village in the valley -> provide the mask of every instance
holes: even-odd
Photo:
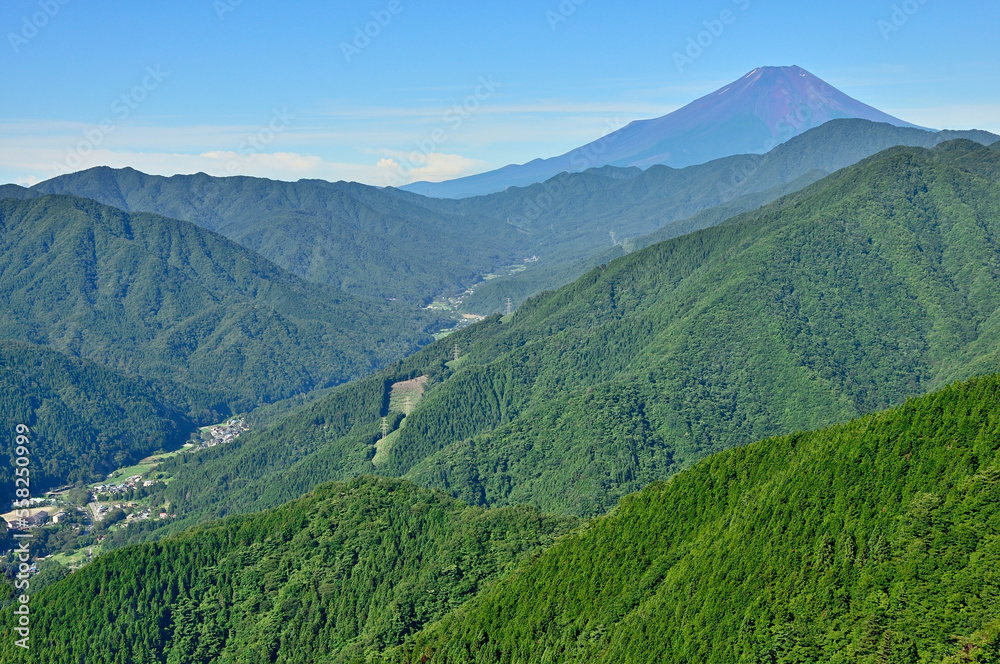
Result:
[[[177,517],[168,504],[152,504],[156,494],[171,479],[158,468],[164,461],[180,454],[192,453],[232,442],[251,428],[244,418],[236,417],[222,423],[202,428],[179,451],[158,454],[142,459],[138,464],[114,471],[103,481],[86,486],[64,486],[30,499],[28,507],[0,515],[10,532],[31,533],[35,540],[45,542],[39,560],[54,559],[72,570],[87,562],[99,553],[107,537],[114,532],[151,519],[165,519]],[[29,574],[39,573],[38,562],[33,562]]]

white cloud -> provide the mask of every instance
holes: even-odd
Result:
[[[0,121],[0,181],[33,181],[99,165],[128,166],[150,173],[168,174],[202,172],[232,175],[234,159],[239,173],[285,180],[304,178],[345,179],[383,185],[391,172],[402,176],[391,179],[399,184],[419,180],[438,181],[561,153],[604,135],[608,123],[623,124],[632,119],[650,117],[667,112],[662,106],[640,102],[620,102],[605,104],[542,100],[536,103],[496,105],[491,102],[459,115],[446,107],[379,107],[334,109],[294,117],[254,158],[244,156],[249,139],[267,125],[171,125],[137,121],[113,122],[111,131],[102,130],[101,123],[7,119]]]
[[[447,135],[447,145],[428,154],[417,143],[440,125],[391,131],[381,128],[376,120],[339,127],[333,132],[318,126],[292,126],[274,135],[273,141],[257,153],[246,140],[255,128],[243,126],[218,126],[156,127],[126,124],[109,132],[98,131],[95,126],[72,122],[0,121],[0,181],[38,182],[61,174],[103,165],[115,168],[130,167],[152,174],[168,175],[204,172],[215,175],[246,175],[293,181],[305,178],[357,181],[380,186],[423,180],[440,181],[491,168],[491,163],[459,155],[459,150],[472,149],[468,141],[459,144],[457,137],[475,137],[488,146],[501,136],[518,136],[517,122],[496,118],[500,125],[492,127],[484,123],[477,128],[485,133],[451,131]],[[531,142],[531,135],[517,137]],[[590,133],[581,127],[580,134]]]
[[[419,181],[439,182],[475,173],[485,167],[483,162],[467,158],[457,154],[435,153],[406,153],[393,151],[378,161],[377,168],[381,170],[382,184],[392,186],[399,186]]]
[[[627,102],[607,105],[551,101],[526,104],[484,105],[455,128],[442,119],[443,109],[371,108],[342,111],[329,110],[309,117],[298,117],[257,154],[246,154],[247,138],[261,130],[257,125],[205,125],[157,126],[135,122],[114,127],[80,157],[79,146],[93,136],[96,125],[65,121],[0,120],[0,182],[36,183],[68,170],[80,170],[99,165],[131,167],[148,173],[166,175],[201,172],[217,175],[247,175],[292,181],[305,178],[357,181],[379,186],[452,179],[514,163],[561,154],[605,135],[610,125],[621,126],[632,120],[657,116],[672,110],[652,104]],[[929,107],[885,108],[887,112],[920,125],[937,128],[980,128],[1000,133],[1000,103]],[[56,169],[75,153],[69,168]]]
[[[320,156],[289,151],[251,154],[247,155],[231,150],[212,150],[199,153],[164,152],[131,150],[94,149],[67,167],[66,150],[54,147],[22,145],[14,146],[5,141],[0,144],[0,181],[13,181],[27,187],[62,173],[102,166],[117,168],[131,167],[146,173],[165,176],[203,172],[217,176],[250,176],[289,181],[312,179],[357,181],[379,186],[397,186],[420,180],[441,181],[470,174],[486,167],[483,162],[456,154],[407,152],[386,150],[379,152],[382,156],[367,163],[336,162],[324,159]]]
[[[231,151],[214,151],[197,154],[158,152],[121,151],[97,149],[70,170],[82,170],[97,166],[117,168],[131,167],[146,173],[166,176],[202,172],[220,176],[243,175],[290,181],[310,179],[361,181],[376,183],[383,171],[374,165],[330,162],[317,156],[287,152],[263,153],[247,156]],[[0,173],[8,174],[3,179],[20,183],[33,184],[58,175],[52,164],[63,162],[64,151],[43,148],[13,152],[7,148],[0,150]]]

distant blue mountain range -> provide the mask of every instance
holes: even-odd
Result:
[[[547,159],[537,159],[522,165],[511,165],[489,172],[439,183],[419,182],[401,187],[408,191],[437,198],[461,198],[498,192],[510,186],[525,186],[546,180],[562,172],[576,172],[607,165],[645,168],[658,164],[680,168],[738,154],[764,154],[783,142],[834,119],[856,118],[906,127],[916,126],[855,100],[802,68],[792,67],[759,67],[738,80],[663,117],[633,122],[621,129],[565,154]]]

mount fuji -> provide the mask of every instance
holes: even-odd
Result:
[[[780,144],[831,120],[847,118],[863,119],[903,127],[917,127],[854,99],[799,66],[757,68],[736,81],[669,114],[655,119],[636,121],[595,141],[557,157],[535,160],[522,165],[510,165],[493,171],[439,183],[419,182],[404,186],[403,190],[439,198],[461,198],[503,191],[507,186],[525,186],[546,180],[562,172],[578,172],[605,165],[646,168],[658,164],[680,168],[738,154],[763,154]]]

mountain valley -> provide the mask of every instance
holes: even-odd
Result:
[[[560,58],[533,59],[528,87],[509,48],[502,62],[477,56],[507,35],[500,4],[462,37],[480,43],[459,54],[453,22],[483,10],[385,4],[364,16],[350,43],[319,15],[230,2],[210,7],[223,32],[181,7],[58,61],[86,84],[108,86],[138,54],[165,61],[111,106],[118,119],[88,126],[81,109],[104,108],[65,80],[52,86],[71,121],[30,105],[49,96],[16,82],[0,162],[10,184],[0,184],[0,422],[9,439],[0,485],[0,661],[48,664],[557,664],[561,662],[755,664],[998,664],[1000,649],[1000,135],[982,129],[925,129],[928,117],[957,128],[993,109],[959,90],[978,69],[969,64],[912,71],[934,25],[951,19],[932,6],[900,9],[879,49],[830,69],[831,80],[894,111],[864,104],[800,67],[758,67],[737,79],[716,66],[753,33],[777,54],[822,38],[771,9],[737,0],[687,38],[667,29],[659,10],[564,3],[509,40],[525,53],[556,44]],[[19,75],[82,29],[72,5],[57,17],[43,6],[45,37],[11,33]],[[568,153],[496,169],[502,154],[556,154],[580,143],[588,118],[617,109],[645,118],[679,95],[698,99],[656,119],[640,119]],[[609,55],[634,49],[647,27],[665,52],[643,51],[644,63],[687,41],[688,79],[621,65]],[[495,67],[495,82],[439,114],[435,104],[463,88],[456,73]],[[262,90],[290,97],[282,121],[252,129]],[[414,167],[400,188],[333,180],[346,171],[371,184],[403,161]],[[254,46],[251,80],[229,68],[237,36]],[[215,60],[191,46],[202,32],[227,51]],[[406,155],[406,140],[428,127],[433,148]],[[308,102],[284,52],[312,74]],[[861,47],[830,14],[821,26]],[[114,22],[124,5],[89,27],[95,35]],[[610,26],[619,13],[633,20],[617,37]],[[984,14],[962,27],[971,35],[990,22]],[[55,154],[57,177],[36,177]],[[216,98],[228,100],[216,116],[202,110]],[[288,40],[316,27],[324,38]]]

